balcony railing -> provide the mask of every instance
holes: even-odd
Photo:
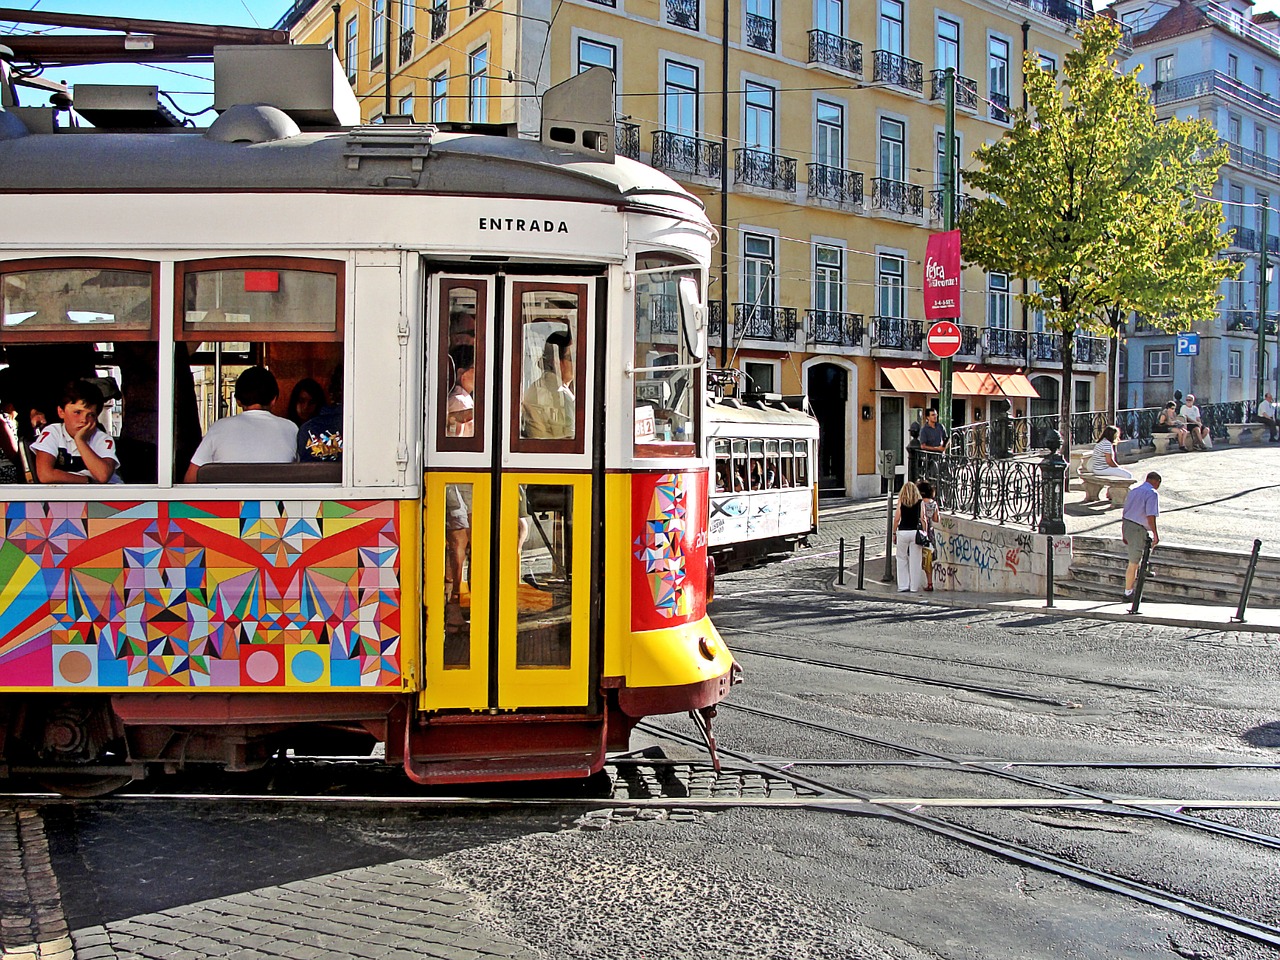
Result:
[[[648,333],[670,335],[680,332],[680,312],[678,299],[675,295],[662,294],[651,296],[648,301],[647,311],[648,325]],[[637,310],[637,339],[641,341],[645,332],[641,326],[642,317]]]
[[[973,110],[978,110],[977,80],[956,74],[954,85],[954,93],[955,103],[957,107]],[[945,101],[945,70],[932,70],[931,75],[931,89],[930,100],[935,101]]]
[[[921,321],[897,317],[873,316],[871,320],[871,349],[887,349],[911,352],[919,352],[923,345],[925,332]]]
[[[847,347],[861,347],[865,328],[863,315],[859,314],[820,310],[808,310],[806,316],[810,343],[825,345]]]
[[[1020,364],[1025,362],[1027,353],[1027,331],[989,327],[982,330],[982,339],[984,358],[1005,358],[1017,360]]]
[[[873,178],[872,204],[873,208],[906,216],[921,217],[923,212],[924,187],[902,181],[884,178]]]
[[[1009,99],[1007,92],[993,92],[989,96],[989,115],[992,120],[1003,123],[1008,122],[1010,118]]]
[[[430,38],[433,42],[443,38],[447,31],[448,9],[447,3],[442,3],[430,8],[430,15],[431,22],[430,31]]]
[[[841,36],[817,29],[809,31],[809,63],[832,67],[861,77],[863,67],[862,62],[862,44]]]
[[[873,82],[881,82],[897,86],[915,93],[921,93],[923,86],[923,64],[901,55],[885,50],[874,50],[873,55]]]
[[[773,52],[775,48],[776,20],[751,13],[747,13],[745,17],[746,37],[746,45],[752,48],[769,52]]]
[[[864,200],[863,177],[861,173],[817,163],[807,164],[808,192],[810,199],[820,199],[840,203],[861,205]]]
[[[1061,362],[1062,358],[1061,342],[1062,338],[1060,334],[1039,332],[1033,332],[1028,335],[1029,359],[1033,362]]]
[[[1280,37],[1273,32],[1253,23],[1249,14],[1242,15],[1221,4],[1209,0],[1206,6],[1202,8],[1205,14],[1216,23],[1239,36],[1245,37],[1267,48],[1275,55],[1280,55]]]
[[[1228,149],[1230,163],[1261,175],[1280,179],[1280,163],[1256,151],[1220,138],[1219,145]]]
[[[1107,363],[1109,352],[1109,338],[1077,334],[1073,339],[1073,359],[1075,363],[1096,365]]]
[[[668,24],[696,31],[699,27],[699,0],[665,0],[666,20]]]
[[[1094,15],[1092,8],[1069,0],[1013,0],[1013,2],[1028,9],[1041,13],[1069,26],[1075,26],[1079,21],[1091,19]]]
[[[673,173],[704,177],[719,181],[722,173],[723,155],[721,143],[663,130],[654,131],[651,164],[656,168]]]
[[[957,356],[971,356],[976,357],[982,338],[982,328],[968,325],[960,325],[961,343]]]
[[[747,148],[735,149],[735,183],[749,185],[778,191],[791,192],[796,191],[796,169],[797,163],[796,159],[765,151]]]
[[[796,326],[796,308],[772,306],[750,303],[735,303],[734,308],[735,338],[745,338],[781,342],[791,342],[795,340]]]
[[[944,220],[943,213],[943,200],[944,190],[930,191],[930,219],[939,223]],[[957,217],[971,211],[976,203],[976,198],[966,194],[956,195],[956,207],[955,212]]]
[[[1225,74],[1217,71],[1207,71],[1152,84],[1152,102],[1157,106],[1214,95],[1238,102],[1266,114],[1276,120],[1280,120],[1280,102],[1256,89],[1247,86]]]
[[[1257,316],[1256,311],[1239,308],[1232,308],[1224,311],[1223,317],[1224,323],[1228,332],[1247,332],[1256,333],[1257,327]]]
[[[616,123],[615,138],[616,154],[636,160],[640,160],[640,128],[638,124],[622,121]]]
[[[708,304],[708,338],[717,338],[722,336],[725,327],[723,306],[721,300],[711,300]]]
[[[402,65],[412,59],[414,46],[414,32],[411,28],[400,33],[398,47],[398,63]]]
[[[1229,225],[1228,229],[1231,234],[1230,246],[1237,249],[1255,252],[1259,250],[1258,235],[1254,229],[1236,225]]]

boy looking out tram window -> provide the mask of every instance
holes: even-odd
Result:
[[[37,478],[43,483],[121,483],[117,470],[120,465],[114,439],[102,429],[98,421],[104,404],[102,392],[94,384],[84,380],[72,381],[64,390],[57,407],[60,423],[46,425],[30,448],[35,455]]]

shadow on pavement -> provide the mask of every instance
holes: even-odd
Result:
[[[1251,746],[1258,747],[1280,748],[1280,722],[1273,722],[1257,726],[1245,731],[1241,736],[1242,740]]]

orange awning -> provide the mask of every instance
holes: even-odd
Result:
[[[983,371],[955,371],[953,375],[953,396],[973,396],[978,397],[989,396],[998,397],[1003,395],[994,374]]]
[[[881,366],[881,371],[888,380],[894,390],[904,393],[914,393],[933,394],[939,392],[939,384],[936,371],[932,371],[918,365],[892,365],[886,364]]]
[[[1026,376],[1019,373],[997,373],[993,374],[1002,393],[1009,398],[1039,398],[1039,394]]]

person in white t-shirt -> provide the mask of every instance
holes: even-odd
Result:
[[[38,480],[43,483],[122,483],[117,471],[120,465],[114,439],[99,424],[98,419],[104,404],[102,393],[94,383],[79,379],[67,385],[56,410],[62,422],[43,426],[31,448],[36,460],[35,468]]]
[[[242,410],[240,414],[217,421],[210,426],[194,455],[184,477],[186,483],[196,482],[199,468],[208,463],[286,463],[298,460],[296,447],[298,427],[290,421],[272,414],[270,408],[279,395],[278,384],[273,374],[262,366],[254,366],[242,372],[236,381],[235,397]]]
[[[1179,412],[1179,416],[1186,422],[1190,444],[1193,449],[1204,450],[1213,448],[1209,429],[1203,424],[1201,412],[1194,394],[1188,394]]]

